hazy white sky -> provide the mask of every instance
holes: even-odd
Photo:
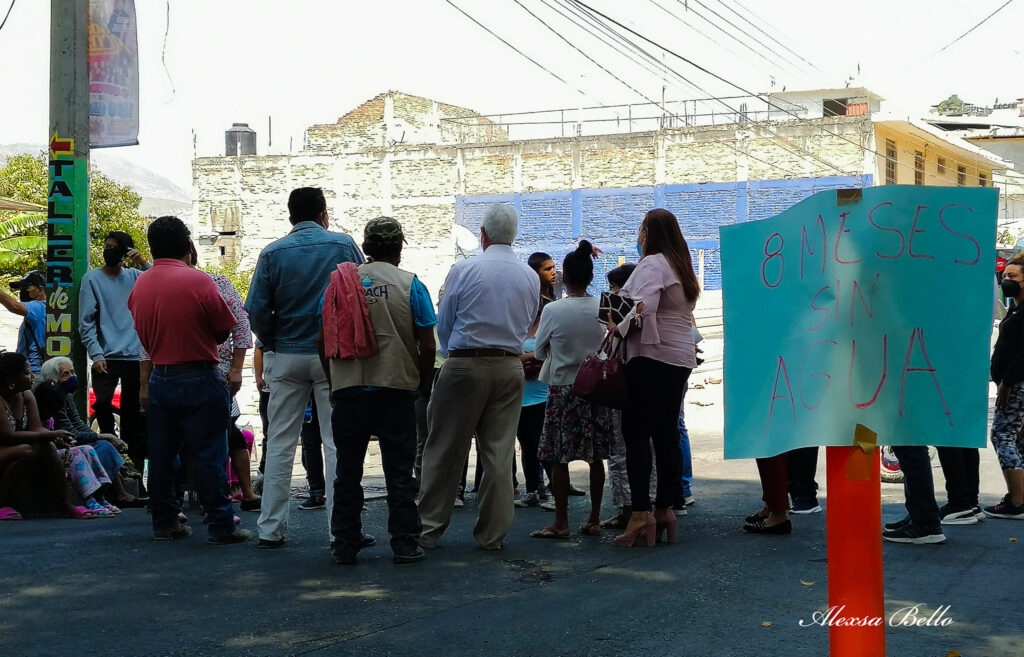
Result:
[[[664,80],[633,63],[554,12],[564,0],[453,0],[457,5],[564,80],[560,82],[478,27],[444,0],[237,0],[171,0],[165,71],[162,60],[168,5],[160,0],[137,0],[141,78],[141,145],[110,151],[159,172],[190,190],[194,129],[199,156],[221,154],[224,130],[236,121],[248,122],[258,133],[258,152],[267,153],[267,117],[273,116],[273,153],[301,148],[304,127],[332,121],[383,90],[396,89],[488,113],[637,102],[643,99],[582,56],[525,11],[532,11],[582,50],[648,97],[659,98]],[[780,89],[839,87],[861,67],[857,82],[888,98],[892,105],[917,113],[953,93],[980,105],[1024,96],[1024,44],[1018,36],[1024,21],[1024,1],[1014,2],[993,19],[939,55],[933,54],[1002,4],[1005,0],[817,0],[590,0],[586,3],[696,62],[755,92],[769,91],[772,77]],[[0,37],[0,143],[46,142],[48,121],[49,1],[18,0]],[[669,55],[664,61],[711,93],[725,95],[739,92],[698,72]],[[667,99],[693,98],[702,94],[673,79],[667,80]],[[811,67],[743,20],[734,10],[817,67]],[[755,54],[702,19],[703,15],[763,54]],[[753,41],[760,40],[796,64],[791,66]],[[749,33],[746,37],[711,12],[716,12]]]

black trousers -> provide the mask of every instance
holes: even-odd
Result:
[[[269,428],[268,408],[270,392],[266,390],[260,390],[259,395],[258,410],[261,421],[263,438],[261,443],[260,460],[258,468],[258,473],[263,474],[265,470],[267,437]]]
[[[651,507],[649,496],[649,481],[652,468],[651,443],[657,460],[657,491],[655,507],[668,508],[680,501],[682,494],[681,470],[682,465],[679,441],[678,418],[685,387],[692,370],[644,357],[636,357],[625,364],[629,395],[627,405],[622,414],[622,431],[626,447],[627,471],[631,491],[633,511],[649,511]]]
[[[525,480],[525,487],[527,492],[536,492],[543,483],[543,476],[540,463],[538,459],[538,449],[544,422],[546,403],[541,403],[522,407],[517,428],[517,436],[521,449],[522,470]]]
[[[905,506],[912,524],[926,530],[941,530],[939,512],[934,493],[934,483],[927,446],[892,446],[893,453],[899,461],[904,477]]]
[[[413,396],[406,390],[378,390],[337,396],[332,416],[333,434],[337,450],[337,477],[334,483],[334,504],[331,521],[331,528],[336,547],[360,548],[362,540],[361,514],[364,501],[362,482],[364,460],[371,435],[377,435],[386,485],[389,511],[388,530],[391,535],[391,548],[397,553],[406,553],[415,549],[422,527],[415,500],[418,487],[413,475],[416,446],[416,422]]]
[[[969,509],[978,506],[979,484],[979,467],[980,463],[979,450],[975,448],[945,447],[937,447],[938,455],[944,476],[947,501],[951,507],[958,509]]]
[[[140,394],[140,361],[118,360],[106,360],[107,373],[92,372],[92,382],[96,398],[93,408],[101,433],[115,434],[114,411],[118,411],[120,418],[120,438],[128,444],[128,454],[141,474],[148,454],[146,433],[143,429],[139,398]],[[121,387],[120,409],[115,409],[112,403],[114,393],[119,382]]]
[[[311,396],[309,402],[312,408],[311,420],[303,423],[300,434],[301,440],[301,450],[300,454],[301,462],[306,472],[306,476],[310,497],[323,497],[326,492],[323,446],[315,399]]]
[[[794,501],[799,498],[817,498],[818,485],[815,479],[818,458],[819,448],[815,446],[791,450],[787,453],[788,491],[790,496]]]

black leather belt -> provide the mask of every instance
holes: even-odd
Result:
[[[192,361],[194,362],[189,362],[161,365],[154,365],[154,369],[163,371],[172,370],[209,370],[217,368],[218,363],[207,361]]]
[[[449,357],[513,357],[518,358],[520,354],[515,354],[501,349],[493,348],[478,348],[474,349],[452,349],[449,353]]]

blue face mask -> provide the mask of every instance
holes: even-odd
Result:
[[[72,394],[77,390],[78,386],[78,380],[76,375],[72,375],[72,376],[65,380],[60,382],[60,386],[63,391],[68,394]]]
[[[642,258],[644,254],[643,253],[643,248],[641,244],[637,242],[636,247],[636,248],[638,255]]]

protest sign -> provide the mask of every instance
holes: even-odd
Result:
[[[138,143],[139,121],[139,76],[136,15],[134,0],[89,0],[89,34],[88,45],[90,144],[94,148],[134,145]]]
[[[767,457],[799,447],[821,445],[851,445],[857,423],[878,432],[878,444],[984,447],[986,438],[989,349],[992,324],[994,243],[998,193],[996,189],[907,186],[888,186],[858,190],[822,191],[771,219],[721,227],[725,353],[725,458]]]

